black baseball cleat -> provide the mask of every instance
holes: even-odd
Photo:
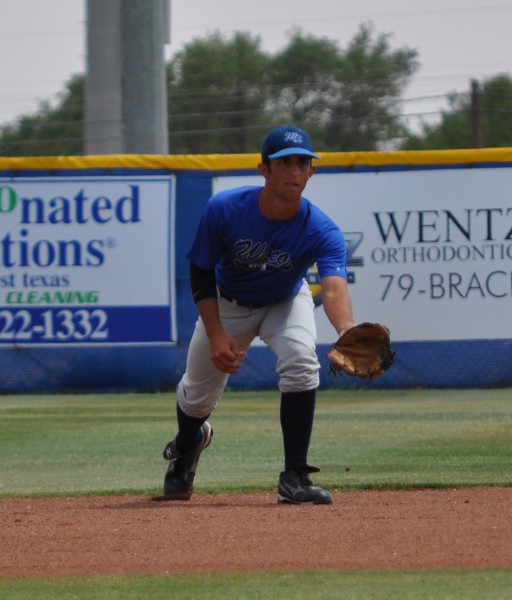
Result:
[[[278,490],[278,503],[297,504],[331,504],[333,500],[330,492],[318,486],[313,485],[312,481],[307,477],[311,473],[317,472],[321,469],[307,465],[300,470],[289,470],[281,472],[279,479]]]
[[[167,444],[164,450],[163,455],[165,459],[170,461],[164,480],[164,484],[163,488],[164,498],[170,500],[189,500],[193,492],[193,484],[199,459],[203,450],[208,447],[211,442],[213,434],[213,429],[207,421],[201,426],[202,440],[196,447],[184,454],[180,454],[176,449],[175,438]]]

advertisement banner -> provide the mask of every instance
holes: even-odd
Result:
[[[458,340],[479,339],[510,339],[512,335],[511,319],[512,295],[512,168],[447,168],[419,170],[396,170],[347,173],[317,173],[309,182],[304,194],[335,221],[343,231],[347,241],[350,288],[356,321],[379,321],[389,326],[395,341]],[[214,179],[214,191],[242,185],[262,185],[261,177],[231,177]],[[320,296],[317,300],[318,343],[332,343],[333,331],[322,309]],[[314,293],[318,292],[314,270],[308,275]]]
[[[121,177],[98,177],[18,178],[0,179],[0,344],[41,344],[62,345],[173,343],[176,339],[174,272],[174,227],[175,181],[173,176]]]

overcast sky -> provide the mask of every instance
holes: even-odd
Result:
[[[299,25],[305,33],[334,40],[344,49],[357,32],[361,23],[373,23],[376,33],[389,33],[392,48],[410,47],[417,50],[421,66],[404,96],[403,113],[432,119],[437,111],[446,106],[445,97],[450,92],[468,92],[471,79],[483,80],[500,73],[512,74],[512,1],[494,0],[360,0],[259,0],[255,3],[238,0],[171,0],[171,42],[166,48],[166,58],[170,57],[191,40],[219,30],[228,37],[235,31],[246,31],[259,36],[264,50],[273,53],[285,46],[291,29]],[[15,120],[19,115],[36,113],[41,100],[53,102],[71,75],[85,72],[85,0],[0,0],[0,82],[0,125]]]

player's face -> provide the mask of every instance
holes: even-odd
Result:
[[[312,166],[312,162],[310,157],[298,155],[292,155],[270,160],[270,167],[263,165],[262,174],[266,180],[266,185],[274,193],[284,199],[293,200],[300,199],[302,193],[309,179],[314,173],[316,168]]]

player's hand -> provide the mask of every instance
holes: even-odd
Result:
[[[234,340],[227,335],[225,336],[218,336],[214,339],[210,341],[211,359],[216,368],[225,373],[232,374],[237,372],[242,365],[246,352],[239,350]]]

